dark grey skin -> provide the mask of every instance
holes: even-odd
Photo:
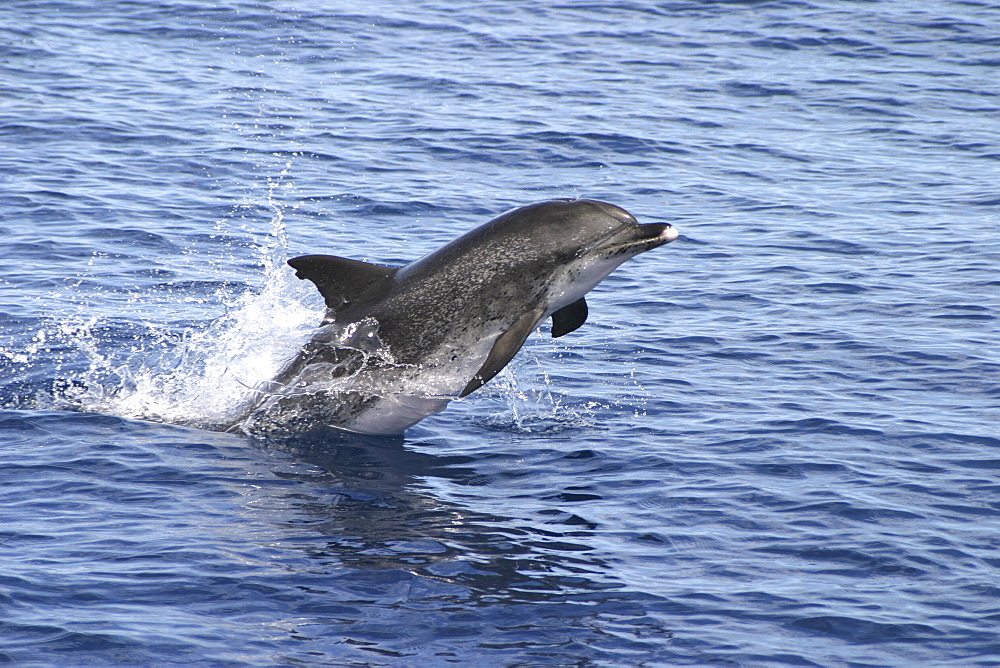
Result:
[[[562,336],[582,326],[588,314],[584,295],[625,260],[676,239],[677,229],[662,223],[640,225],[622,208],[592,200],[554,200],[517,208],[473,230],[432,253],[398,269],[325,255],[307,255],[287,261],[300,277],[314,282],[329,307],[320,331],[280,375],[252,413],[233,428],[248,431],[293,431],[324,425],[370,434],[397,434],[427,416],[442,411],[450,400],[470,394],[492,378],[513,358],[531,332],[546,318],[552,316],[552,336]]]

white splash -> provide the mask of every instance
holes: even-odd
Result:
[[[257,248],[264,266],[262,286],[234,297],[219,293],[226,314],[203,327],[193,326],[180,331],[174,326],[143,321],[135,328],[142,331],[130,346],[105,342],[107,323],[100,317],[64,314],[38,331],[30,349],[23,351],[24,363],[56,348],[67,351],[63,356],[85,360],[85,368],[77,362],[57,366],[61,378],[54,382],[51,392],[35,396],[34,407],[100,412],[126,417],[214,428],[237,420],[260,396],[258,389],[277,375],[314,332],[325,311],[319,298],[286,267],[287,245],[282,207],[273,197],[290,165],[270,182],[266,203],[273,213],[266,242]]]
[[[174,354],[175,362],[173,369],[165,369],[162,362],[155,367],[120,373],[126,382],[103,400],[102,404],[88,409],[130,417],[203,426],[216,426],[236,420],[257,397],[256,388],[274,377],[308,339],[322,314],[289,297],[294,291],[288,272],[269,266],[264,289],[258,293],[248,293],[239,298],[228,314],[215,321],[204,331],[186,333]]]
[[[144,368],[110,398],[99,410],[124,416],[209,427],[231,423],[245,413],[259,398],[259,388],[269,382],[297,353],[314,331],[324,312],[321,305],[308,306],[304,298],[312,293],[299,282],[285,264],[287,239],[283,208],[274,197],[275,188],[292,186],[285,181],[292,163],[287,163],[276,179],[269,179],[266,203],[272,212],[270,241],[259,249],[265,267],[263,288],[258,291],[245,293],[227,305],[227,314],[211,323],[206,330],[185,333],[175,355],[176,363],[168,372],[160,362],[155,368]]]

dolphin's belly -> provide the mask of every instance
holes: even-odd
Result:
[[[381,397],[369,402],[344,424],[331,425],[362,433],[387,435],[399,433],[428,416],[441,412],[462,390],[483,364],[494,342],[501,332],[476,332],[474,339],[467,341],[460,337],[442,343],[422,364],[411,366],[402,374],[393,390],[384,392]],[[373,385],[378,383],[372,378]]]
[[[347,423],[329,425],[355,432],[377,435],[396,435],[425,418],[440,412],[445,409],[451,399],[450,397],[429,397],[405,394],[400,394],[385,397],[371,405]]]

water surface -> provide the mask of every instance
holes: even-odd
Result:
[[[34,664],[396,665],[1000,665],[1000,520],[998,151],[997,6],[979,2],[853,2],[440,4],[131,2],[102,4],[19,0],[0,8],[0,258],[0,657]],[[283,265],[287,256],[323,252],[388,264],[409,262],[507,209],[551,197],[601,198],[629,209],[642,222],[672,222],[682,239],[627,263],[592,293],[589,323],[559,341],[535,334],[512,366],[483,390],[393,440],[351,439],[328,433],[289,443],[259,442],[198,428],[228,416],[306,340],[323,312],[318,297]]]

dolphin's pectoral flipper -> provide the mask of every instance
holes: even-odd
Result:
[[[463,390],[459,396],[464,397],[479,388],[499,373],[510,361],[520,349],[528,336],[534,329],[543,313],[538,310],[532,310],[517,320],[512,327],[507,330],[497,338],[483,365]]]
[[[577,329],[585,323],[588,313],[588,307],[584,297],[552,313],[552,319],[551,336],[554,338],[560,337]]]
[[[296,276],[301,279],[308,279],[315,284],[330,309],[335,312],[355,303],[381,299],[388,293],[397,269],[334,256],[320,255],[307,255],[290,259],[286,262],[296,270]]]

